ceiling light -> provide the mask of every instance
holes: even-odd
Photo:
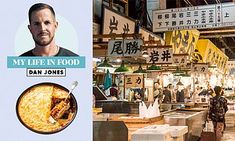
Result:
[[[182,85],[180,86],[185,85],[179,80],[176,85]]]
[[[116,62],[120,63],[122,61],[119,57],[118,59],[117,57]]]
[[[151,66],[147,68],[147,71],[157,71],[161,70],[161,67],[159,66],[157,66],[153,64]]]
[[[106,56],[103,62],[103,63],[100,64],[96,67],[101,68],[110,68],[114,67],[110,64],[108,62],[106,58]]]
[[[183,71],[177,67],[176,69],[177,70],[172,73],[174,76],[183,76],[187,74],[185,73],[187,72]]]
[[[137,70],[132,73],[147,73],[146,70],[142,69],[142,66],[140,64],[138,70]]]
[[[142,57],[146,57],[145,58],[149,57],[149,55],[147,51],[146,50],[142,52]]]
[[[124,61],[122,61],[121,66],[117,68],[114,72],[126,72],[130,70],[126,67],[125,68]]]

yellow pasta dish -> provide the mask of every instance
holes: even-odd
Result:
[[[68,90],[61,86],[56,84],[50,83],[42,83],[33,86],[24,91],[22,95],[19,98],[17,102],[17,113],[18,117],[20,120],[25,126],[33,131],[40,133],[54,133],[60,131],[69,125],[71,122],[75,117],[77,110],[77,106],[76,101],[73,95],[71,95],[67,98],[68,94]]]

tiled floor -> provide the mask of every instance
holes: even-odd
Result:
[[[235,141],[235,127],[231,128],[230,126],[230,128],[226,128],[226,129],[223,136],[221,141]]]

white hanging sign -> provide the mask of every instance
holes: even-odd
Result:
[[[110,34],[114,33],[119,34],[133,34],[135,30],[135,21],[131,20],[127,17],[125,15],[121,15],[121,13],[115,12],[107,8],[104,8],[104,15],[103,30],[103,34]],[[106,40],[107,42],[107,39]]]
[[[130,88],[134,87],[143,88],[144,80],[144,79],[143,75],[125,75],[125,86],[126,88]]]
[[[147,59],[147,63],[160,64],[171,64],[173,61],[173,49],[171,48],[148,48],[147,51],[148,51],[148,55],[149,57]]]
[[[178,66],[183,66],[187,65],[187,56],[177,56],[173,55],[173,63],[177,65]]]
[[[207,73],[208,71],[208,65],[206,64],[194,64],[192,70],[191,68],[192,72],[199,73]]]
[[[139,33],[140,33],[143,40],[146,41],[159,41],[161,44],[162,45],[166,44],[165,43],[165,42],[162,37],[159,36],[141,27],[140,28]]]
[[[235,18],[234,14],[235,8],[235,4],[233,3],[220,3],[222,4],[217,4],[200,6],[188,7],[172,9],[158,10],[153,11],[153,32],[158,32],[174,30],[191,29],[213,28],[219,28],[219,27],[223,28],[227,26],[234,26],[235,24]]]
[[[143,45],[143,40],[139,39],[125,39],[123,40],[119,39],[117,40],[110,40],[108,43],[108,56],[118,57],[125,56],[141,56],[142,54],[141,49],[141,45]]]

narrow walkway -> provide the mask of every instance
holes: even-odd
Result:
[[[225,131],[221,141],[235,141],[235,127],[227,127]]]

